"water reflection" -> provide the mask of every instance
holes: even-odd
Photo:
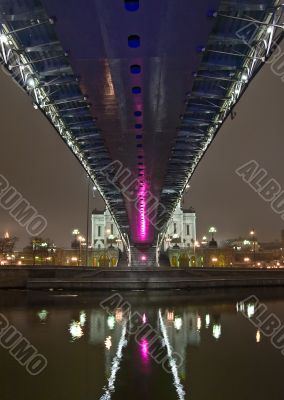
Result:
[[[221,336],[221,324],[213,324],[212,333],[214,338],[218,340]]]
[[[79,321],[71,321],[70,325],[69,326],[69,331],[73,341],[74,341],[81,338],[84,334],[82,327]]]
[[[108,379],[107,384],[104,388],[104,392],[100,399],[101,400],[107,400],[111,399],[111,393],[114,392],[117,373],[120,367],[120,365],[122,358],[122,351],[125,346],[126,348],[127,342],[126,338],[127,328],[127,321],[126,319],[122,321],[122,327],[120,337],[116,351],[113,358],[111,362],[110,371]]]
[[[143,362],[147,363],[149,359],[149,344],[147,340],[148,339],[142,339],[140,343],[140,347],[141,357],[143,361]]]
[[[161,308],[154,310],[147,316],[145,312],[141,313],[141,317],[143,324],[148,324],[160,334],[160,341],[165,351],[177,398],[181,400],[185,399],[186,392],[182,383],[182,377],[186,377],[186,363],[179,360],[186,360],[187,354],[188,346],[200,346],[203,332],[211,326],[212,332],[212,336],[216,339],[221,339],[221,328],[220,315],[205,313],[191,306],[187,310],[183,310],[171,308]],[[115,309],[109,314],[98,308],[87,310],[80,310],[69,322],[68,327],[71,343],[76,343],[84,338],[90,345],[103,347],[104,355],[106,385],[102,388],[103,393],[100,398],[102,400],[110,399],[115,390],[117,375],[121,365],[124,350],[134,338],[128,332],[127,328],[131,315],[129,314],[124,314],[120,308]],[[137,344],[142,362],[145,366],[154,361],[150,360],[151,354],[152,344],[151,340],[143,336]],[[47,323],[54,312],[44,309],[36,313],[40,321]]]
[[[236,308],[237,312],[240,312],[246,314],[248,318],[250,318],[255,314],[255,310],[256,304],[253,302],[247,302],[241,301],[236,304]]]
[[[86,320],[86,315],[85,311],[80,311],[79,322],[80,322],[80,326],[83,327],[85,326]]]
[[[208,314],[206,314],[205,319],[205,324],[206,328],[208,328],[210,324],[210,315]]]
[[[122,307],[113,308],[107,313],[97,304],[93,305],[91,300],[80,303],[80,297],[69,300],[72,304],[66,305],[65,300],[59,299],[52,294],[52,304],[37,303],[36,307],[2,309],[9,320],[48,358],[49,364],[46,374],[38,378],[40,384],[51,382],[58,376],[64,382],[61,395],[56,397],[48,387],[42,394],[36,382],[32,399],[41,396],[42,400],[67,398],[71,400],[83,399],[118,400],[134,397],[138,400],[148,398],[163,398],[163,400],[202,400],[218,389],[218,400],[225,400],[236,376],[242,384],[248,375],[252,381],[246,381],[246,389],[252,398],[263,400],[269,397],[263,386],[254,397],[249,386],[264,381],[262,374],[269,372],[266,362],[275,365],[273,379],[284,365],[284,358],[271,345],[265,336],[249,321],[257,312],[256,303],[238,301],[204,304],[191,304],[186,300],[182,305],[175,301],[164,300],[150,305],[138,294],[132,305],[131,313],[125,313]],[[134,313],[138,313],[137,323],[141,328],[141,335],[137,337],[129,331],[133,323],[131,319]],[[10,359],[0,347],[0,356],[3,361],[0,370],[4,383],[8,373],[4,367]],[[21,390],[13,386],[6,398],[20,398]],[[242,397],[241,385],[230,398],[234,400]],[[15,375],[17,367],[12,358],[9,374]],[[148,326],[159,335],[154,338],[147,333]],[[224,379],[230,366],[233,374]],[[75,396],[78,374],[80,385]],[[25,382],[25,376],[18,377],[19,382]],[[254,377],[258,363],[261,367]],[[83,393],[87,381],[88,391]],[[284,300],[281,304],[284,314]],[[282,397],[273,396],[278,400]],[[28,400],[27,396],[21,398]]]
[[[108,336],[105,341],[104,344],[105,342],[105,346],[107,350],[111,350],[110,349],[112,346],[112,337],[110,336]]]
[[[44,322],[42,323],[46,322],[48,315],[48,311],[44,309],[40,311],[37,314],[41,322]]]
[[[168,358],[169,363],[173,377],[173,380],[177,395],[178,399],[183,400],[184,400],[185,392],[179,376],[178,368],[176,360],[174,356],[173,355],[173,346],[171,342],[168,334],[168,330],[163,318],[161,310],[159,310],[159,321],[163,339],[166,347]],[[180,317],[179,318],[180,323],[178,324],[178,328],[175,327],[177,332],[181,329],[182,325],[182,321]]]
[[[203,329],[207,330],[211,325],[212,337],[220,340],[222,331],[221,326],[220,315],[216,314],[212,315],[201,311],[190,306],[187,310],[178,310],[165,308],[152,311],[150,320],[145,313],[141,314],[143,324],[149,323],[152,328],[159,332],[160,340],[165,351],[177,398],[180,400],[184,400],[186,394],[181,377],[186,377],[186,362],[179,362],[186,359],[188,346],[200,346]],[[78,320],[72,320],[69,326],[69,330],[71,337],[74,342],[86,335],[88,336],[88,343],[92,345],[103,345],[105,353],[105,367],[107,382],[103,389],[102,400],[110,399],[112,394],[115,390],[117,374],[121,364],[123,355],[123,349],[127,347],[130,341],[136,339],[128,333],[127,327],[130,322],[131,314],[124,314],[120,308],[116,308],[109,314],[102,310],[98,309],[91,309],[87,315],[87,311],[80,311]],[[150,361],[151,354],[150,347],[153,343],[147,339],[147,334],[140,339],[137,344],[139,348],[140,356],[143,364],[147,365]]]

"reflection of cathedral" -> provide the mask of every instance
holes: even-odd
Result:
[[[210,329],[212,335],[215,339],[219,339],[221,335],[221,325],[219,321],[219,317],[206,314],[198,313],[197,308],[191,307],[188,310],[180,312],[168,309],[160,313],[161,315],[165,330],[164,334],[160,324],[158,322],[156,326],[151,327],[156,330],[163,340],[165,332],[168,340],[173,352],[179,355],[180,359],[184,360],[183,364],[178,367],[178,372],[183,379],[186,374],[186,359],[188,346],[199,346],[201,343],[201,335],[202,329]],[[113,314],[107,314],[100,310],[93,310],[90,315],[89,342],[94,345],[99,344],[104,344],[105,350],[106,373],[110,375],[113,361],[116,356],[123,333],[123,323],[131,323],[125,319],[121,310],[117,309]],[[130,336],[129,340],[135,340],[134,336]],[[148,319],[145,315],[145,321]]]
[[[69,333],[73,342],[86,340],[91,345],[96,346],[99,352],[104,351],[105,384],[102,388],[101,400],[109,399],[116,386],[116,382],[119,377],[118,372],[122,365],[122,361],[126,353],[132,351],[132,345],[138,346],[142,364],[146,365],[150,363],[159,362],[156,356],[161,353],[168,366],[176,393],[177,399],[184,400],[186,395],[184,385],[184,380],[186,376],[186,361],[189,346],[199,346],[205,329],[217,340],[221,338],[221,325],[218,313],[211,315],[200,312],[196,306],[179,309],[170,308],[161,310],[153,310],[142,315],[136,313],[135,319],[131,320],[131,314],[124,315],[122,309],[116,308],[111,313],[107,313],[103,309],[97,308],[87,311],[77,311],[68,317],[63,324],[69,324]],[[42,309],[36,316],[41,323],[49,323],[52,317],[52,313]],[[133,327],[137,322],[144,334],[137,337],[128,333],[128,327]],[[154,347],[150,344],[152,339],[148,335],[150,331],[155,333]],[[253,306],[248,304],[248,316],[253,314]],[[165,365],[161,360],[161,368]],[[148,328],[143,330],[143,326]]]
[[[199,318],[200,318],[196,312],[184,312],[180,314],[175,315],[174,311],[167,310],[163,315],[163,319],[165,324],[168,337],[171,345],[174,351],[184,360],[186,359],[186,353],[188,345],[197,346],[200,344],[200,330],[198,329],[199,325]],[[184,362],[183,364],[179,369],[180,374],[184,377],[185,375],[185,368],[186,366]]]

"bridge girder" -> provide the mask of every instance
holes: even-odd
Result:
[[[196,167],[225,120],[255,75],[271,54],[275,43],[279,43],[283,38],[282,19],[282,6],[277,0],[246,1],[222,0],[216,10],[208,10],[207,17],[213,27],[206,43],[201,44],[195,51],[200,57],[200,64],[192,76],[192,85],[186,96],[185,106],[173,140],[173,146],[169,154],[168,164],[159,195],[159,205],[157,218],[163,221],[160,225],[165,228]],[[69,52],[62,45],[56,31],[56,19],[50,17],[39,0],[8,1],[0,0],[1,43],[0,57],[7,70],[32,98],[34,105],[40,109],[58,131],[60,135],[76,156],[100,191],[121,231],[122,236],[129,235],[130,217],[128,208],[121,190],[113,187],[100,172],[113,161],[103,132],[93,114],[93,108],[79,76],[75,74],[70,61]],[[138,159],[144,161],[144,142],[137,142]],[[138,176],[142,176],[145,172],[141,162],[137,165]],[[156,127],[152,137],[157,137],[163,133],[161,128]],[[106,73],[108,81],[108,91],[111,92],[110,78]],[[143,136],[138,132],[136,139],[141,141]],[[126,100],[122,99],[121,107],[125,107]]]

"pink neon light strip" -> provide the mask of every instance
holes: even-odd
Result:
[[[146,201],[147,191],[145,182],[141,181],[144,183],[139,187],[138,194],[138,204],[139,208],[138,217],[138,236],[139,240],[143,241],[147,239],[148,235],[148,223],[147,218]]]

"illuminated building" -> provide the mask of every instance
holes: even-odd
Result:
[[[166,251],[168,247],[172,247],[172,245],[177,244],[182,247],[191,247],[196,241],[196,214],[193,208],[188,209],[182,208],[181,204],[179,203],[174,213],[173,214],[168,227],[164,242],[164,248]]]
[[[108,209],[104,211],[97,210],[95,209],[92,213],[92,246],[96,249],[102,249],[107,248],[111,245],[118,247],[123,251],[123,247],[117,227]]]

